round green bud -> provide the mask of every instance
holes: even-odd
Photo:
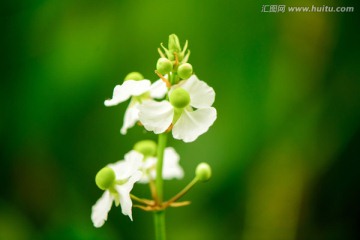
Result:
[[[100,189],[105,190],[111,187],[113,184],[115,180],[115,174],[113,170],[109,167],[103,167],[96,175],[95,180],[96,184]]]
[[[157,148],[157,144],[152,140],[143,140],[138,142],[134,145],[133,149],[138,152],[144,155],[145,156],[155,156],[156,154]]]
[[[169,98],[171,104],[176,108],[184,108],[189,105],[190,101],[190,96],[188,92],[184,89],[182,88],[178,88],[174,90],[173,90],[170,95]]]
[[[211,177],[211,168],[208,164],[203,162],[198,165],[195,172],[196,174],[196,178],[200,181],[204,182],[209,180]]]
[[[124,81],[129,80],[142,80],[144,79],[143,75],[138,72],[129,72],[131,73],[127,74],[124,80]]]
[[[188,63],[183,63],[185,64],[181,64],[178,68],[177,72],[180,77],[180,78],[185,79],[187,79],[192,75],[193,71],[192,65]]]
[[[163,75],[167,74],[168,73],[172,70],[173,66],[171,61],[166,58],[159,58],[157,62],[156,68],[158,72],[159,72]]]

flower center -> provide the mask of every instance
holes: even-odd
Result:
[[[141,141],[140,141],[135,144],[133,149],[138,152],[144,155],[144,157],[155,156],[156,154],[156,152],[157,146],[155,142],[151,140],[143,140]]]
[[[137,81],[142,80],[144,79],[143,75],[138,72],[131,72],[125,77],[124,81],[131,80],[135,80]]]
[[[182,88],[178,88],[174,90],[169,97],[170,103],[176,108],[184,108],[189,105],[190,101],[190,96],[188,92]]]
[[[101,189],[104,190],[108,189],[113,185],[115,178],[115,174],[113,170],[109,167],[104,167],[98,172],[95,178],[96,185]]]

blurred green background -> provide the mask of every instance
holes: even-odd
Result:
[[[168,238],[173,240],[230,239],[252,240],[339,239],[360,239],[360,175],[359,171],[360,123],[360,59],[359,14],[355,1],[278,1],[274,0],[240,1],[163,1],[151,0],[135,1],[36,0],[32,1],[6,1],[1,4],[2,28],[1,40],[2,62],[0,110],[1,157],[0,170],[1,189],[0,198],[0,240],[39,239],[153,239],[153,214],[133,209],[134,223],[121,214],[120,208],[113,208],[103,228],[95,229],[90,219],[91,207],[102,193],[94,183],[95,172],[108,163],[121,159],[137,140],[156,137],[138,127],[131,129],[125,137],[119,133],[126,104],[111,108],[104,107],[103,101],[111,96],[113,88],[129,71],[140,71],[148,79],[157,80],[154,70],[158,55],[157,48],[161,42],[167,43],[168,34],[176,33],[183,44],[187,38],[192,52],[190,60],[197,75],[215,89],[218,119],[208,132],[191,144],[173,140],[168,143],[181,154],[181,162],[186,174],[183,180],[166,182],[165,196],[170,197],[191,180],[196,164],[206,160],[213,168],[213,178],[210,182],[196,186],[184,199],[193,201],[190,206],[179,209],[170,209],[167,213]],[[263,4],[355,6],[355,13],[260,13]],[[147,186],[135,186],[134,193],[149,197]]]

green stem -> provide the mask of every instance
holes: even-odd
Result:
[[[177,201],[178,200],[188,192],[198,181],[199,180],[195,177],[188,185],[172,198],[168,201],[165,204],[164,202],[164,207],[170,206],[171,204],[172,203]]]
[[[163,165],[164,151],[166,146],[167,138],[167,133],[163,133],[159,135],[158,142],[157,156],[156,173],[156,180],[155,182],[157,194],[157,203],[159,206],[162,204],[163,198],[163,182],[162,173]],[[156,240],[165,240],[166,238],[165,223],[165,213],[163,209],[162,211],[158,211],[154,213],[155,230]]]
[[[154,212],[154,216],[155,230],[155,240],[164,240],[166,239],[165,222],[165,211],[156,211],[158,212]]]
[[[159,135],[158,142],[157,155],[156,174],[156,183],[155,181],[156,186],[159,204],[161,204],[163,200],[163,180],[162,175],[163,163],[164,151],[166,146],[167,138],[167,134],[165,133],[163,133]]]

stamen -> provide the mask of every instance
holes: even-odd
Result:
[[[175,58],[174,68],[176,69],[179,64],[178,55],[175,51],[173,54],[174,54]]]
[[[160,73],[156,70],[155,71],[155,72],[160,78],[161,79],[165,82],[168,88],[172,87],[171,86],[170,82]]]

